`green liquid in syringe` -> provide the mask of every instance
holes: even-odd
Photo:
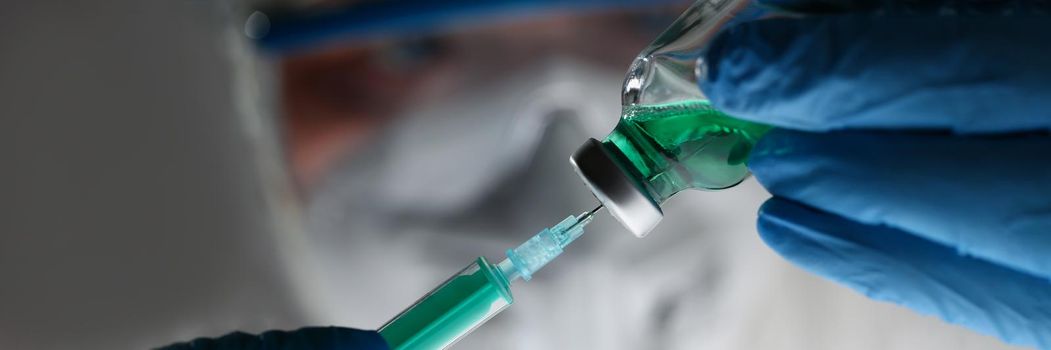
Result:
[[[449,346],[504,309],[513,302],[510,286],[512,281],[519,280],[528,281],[533,274],[562,253],[564,248],[583,233],[584,226],[591,221],[601,206],[578,216],[570,216],[554,226],[544,229],[517,247],[506,251],[507,258],[495,266],[482,257],[423,297],[380,329],[379,333],[391,349],[399,350],[418,349],[443,349]]]
[[[388,343],[391,349],[443,349],[479,325],[505,308],[513,302],[509,283],[497,269],[483,258],[479,258],[476,262],[451,278],[431,293],[422,297],[421,301],[395,318],[391,323],[381,329],[381,335]]]
[[[745,163],[753,146],[771,127],[733,118],[715,109],[706,101],[689,101],[672,104],[656,105],[639,105],[626,107],[620,122],[603,143],[619,151],[619,156],[630,164],[636,178],[643,179],[645,187],[658,203],[687,188],[720,189],[731,187],[742,181],[749,174]]]

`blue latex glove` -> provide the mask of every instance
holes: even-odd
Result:
[[[388,346],[381,336],[377,332],[338,327],[307,327],[292,331],[268,331],[258,335],[253,335],[241,332],[231,333],[218,338],[200,338],[189,342],[173,344],[165,347],[160,350],[387,350]]]
[[[878,300],[889,301],[1018,344],[1051,348],[1051,134],[1051,11],[1028,2],[971,3],[974,7],[947,8],[915,1],[913,9],[891,4],[878,11],[854,11],[746,22],[721,34],[707,53],[708,77],[699,83],[713,103],[731,115],[780,127],[758,143],[749,164],[756,177],[775,196],[760,209],[758,227],[765,242],[788,260]]]

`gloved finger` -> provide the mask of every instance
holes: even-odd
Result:
[[[1051,348],[1051,310],[1051,283],[1047,280],[976,258],[957,254],[953,249],[892,228],[862,224],[776,197],[764,204],[760,211],[758,227],[763,240],[786,259],[812,272],[848,286],[873,299],[899,304],[924,314],[935,315],[951,323],[959,324],[984,333],[996,336],[1010,343]]]
[[[1051,151],[1051,136],[1046,134],[1014,135],[1010,137],[967,137],[944,134],[923,134],[861,131],[820,133],[775,129],[762,138],[751,154],[749,166],[758,180],[772,193],[865,224],[897,228],[953,248],[964,254],[968,254],[1051,279]]]
[[[268,331],[258,335],[254,335],[241,332],[231,333],[218,338],[200,338],[189,342],[177,343],[159,349],[164,350],[237,350],[260,349],[292,349],[315,350],[385,350],[389,348],[378,332],[338,327],[306,327],[291,331]]]
[[[715,39],[704,56],[699,81],[700,87],[717,107],[736,117],[787,128],[815,131],[867,128],[898,129],[902,128],[947,129],[962,133],[982,133],[1027,130],[1051,129],[1051,83],[1051,31],[1045,29],[1050,16],[1025,12],[1011,15],[910,15],[876,12],[766,19],[744,23],[728,28]]]

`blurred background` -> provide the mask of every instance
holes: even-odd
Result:
[[[577,0],[517,1],[113,1],[97,2],[14,2],[0,12],[0,118],[4,155],[0,249],[0,349],[149,348],[203,336],[328,324],[374,330],[480,254],[492,258],[562,218],[593,208],[597,203],[570,168],[567,156],[589,137],[603,137],[618,120],[620,84],[630,60],[689,4],[682,1]],[[768,195],[751,179],[729,191],[681,193],[666,205],[664,222],[645,239],[637,239],[603,213],[581,239],[531,281],[515,285],[515,304],[454,347],[465,349],[1007,349],[996,340],[862,296],[802,272],[764,248],[754,230],[756,209]]]

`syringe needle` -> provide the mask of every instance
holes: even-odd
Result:
[[[591,217],[598,213],[600,210],[604,208],[604,205],[600,204],[599,205],[590,211],[582,215],[581,218],[586,217]]]
[[[572,242],[582,234],[586,225],[593,220],[593,216],[604,206],[600,205],[590,211],[582,213],[577,216],[569,216],[557,224],[541,231],[517,247],[507,251],[508,258],[499,264],[500,270],[504,272],[510,282],[519,277],[528,281],[533,273],[541,268],[563,252],[563,248]]]
[[[579,226],[587,225],[599,211],[605,207],[601,204],[593,209],[587,212],[582,213],[575,218],[576,222],[571,226],[566,228],[565,231],[569,231]]]

